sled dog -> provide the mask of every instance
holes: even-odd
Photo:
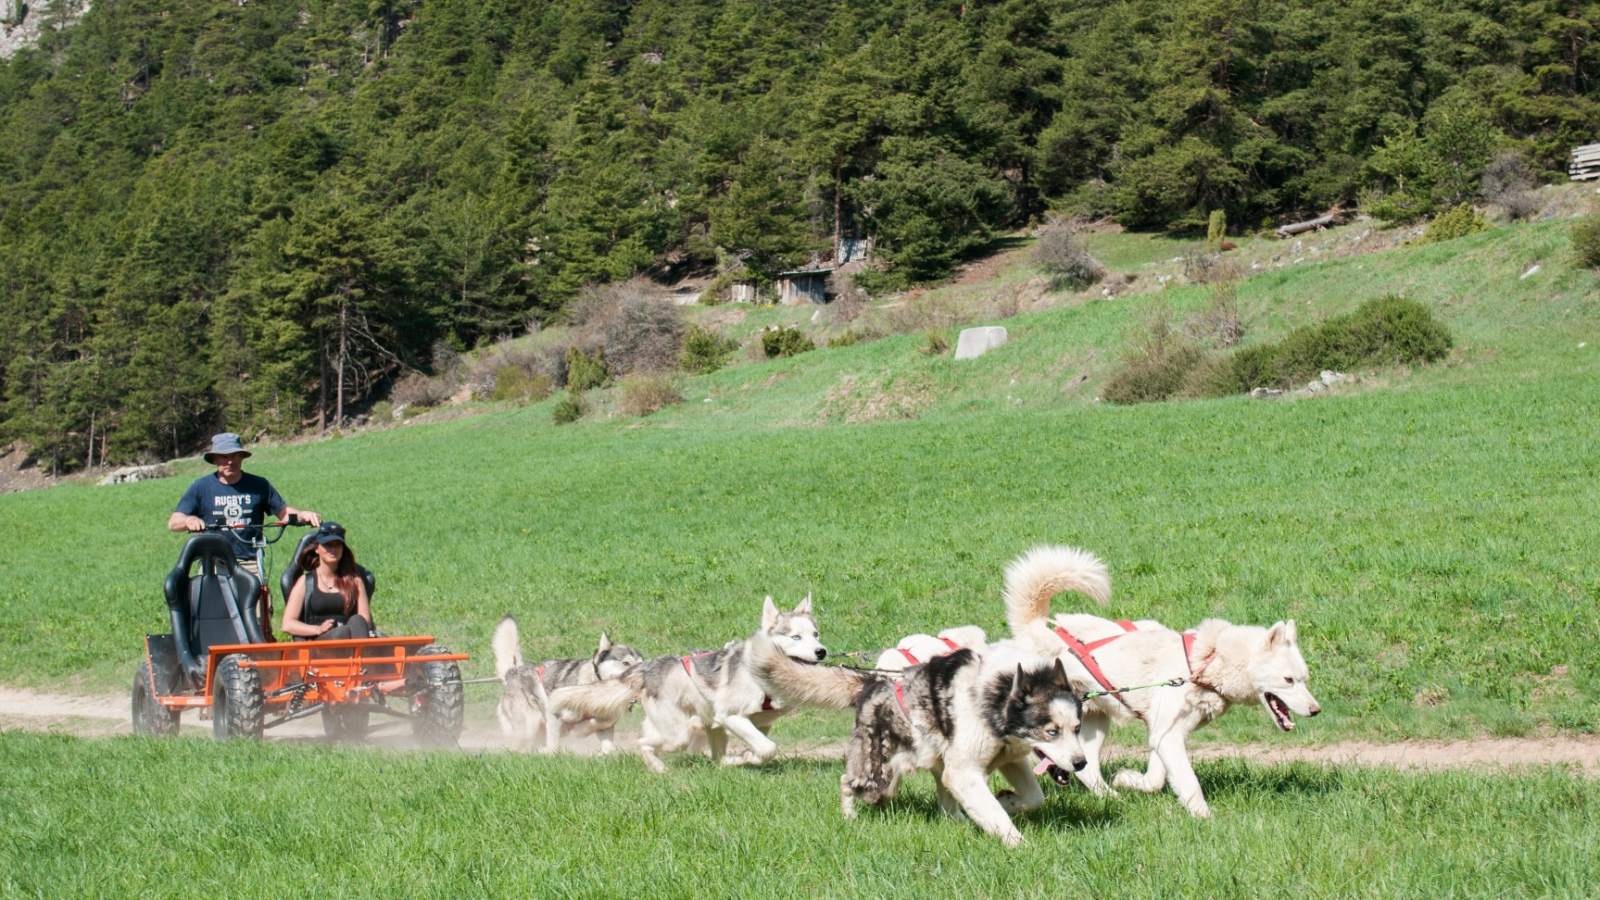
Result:
[[[844,817],[854,818],[856,799],[875,805],[894,796],[902,776],[926,769],[934,774],[940,808],[949,815],[966,817],[1010,847],[1023,841],[1010,816],[1039,807],[1045,799],[1031,762],[1035,753],[1043,760],[1037,772],[1049,765],[1072,771],[1086,764],[1078,739],[1081,705],[1060,661],[1037,656],[1008,641],[992,645],[982,658],[969,648],[952,652],[906,670],[901,681],[875,672],[796,665],[760,635],[749,642],[750,665],[770,692],[790,703],[857,710],[839,790]],[[997,796],[989,791],[988,774],[998,770],[1014,789]]]
[[[1091,615],[1049,615],[1050,600],[1059,592],[1077,590],[1103,606],[1110,595],[1110,578],[1103,563],[1090,553],[1066,546],[1040,546],[1015,559],[1005,570],[1004,596],[1008,621],[1016,640],[1039,653],[1063,660],[1070,683],[1086,694],[1081,738],[1087,763],[1076,775],[1086,786],[1100,794],[1115,793],[1104,781],[1099,756],[1111,720],[1142,719],[1148,726],[1150,754],[1146,771],[1119,770],[1114,785],[1150,793],[1167,784],[1191,815],[1209,816],[1209,809],[1187,754],[1187,735],[1225,713],[1234,704],[1260,703],[1282,731],[1294,728],[1293,715],[1316,716],[1321,708],[1307,687],[1308,669],[1297,643],[1294,620],[1280,621],[1268,628],[1232,624],[1220,619],[1206,619],[1190,632],[1181,634],[1148,621],[1119,623]],[[1113,687],[1141,689],[1096,695]]]
[[[522,663],[518,626],[513,616],[507,614],[496,627],[492,642],[496,663],[496,676],[505,683],[497,711],[502,730],[516,748],[524,752],[540,747],[548,752],[558,750],[563,735],[577,737],[599,735],[602,755],[614,751],[613,737],[616,718],[581,718],[575,715],[565,720],[552,714],[547,700],[548,692],[564,686],[593,683],[613,677],[644,659],[632,646],[612,643],[605,632],[601,633],[597,650],[591,658],[564,658],[548,659],[536,665]]]
[[[977,626],[961,626],[940,631],[937,635],[913,634],[902,638],[894,648],[883,651],[878,657],[874,665],[875,669],[882,672],[899,672],[937,657],[950,654],[961,649],[970,649],[981,654],[987,643],[987,637],[983,629]]]
[[[789,710],[768,696],[752,677],[747,665],[746,640],[737,640],[716,651],[653,658],[634,665],[613,678],[584,685],[561,688],[551,693],[551,708],[561,717],[576,714],[615,720],[637,699],[642,700],[644,716],[638,750],[648,766],[658,773],[666,771],[660,755],[686,750],[703,735],[713,761],[764,763],[774,755],[778,746],[766,735],[773,722]],[[769,595],[764,604],[760,629],[756,632],[781,647],[783,654],[802,663],[815,663],[825,658],[809,594],[791,611],[780,611]],[[748,746],[750,752],[737,759],[725,759],[729,733]]]

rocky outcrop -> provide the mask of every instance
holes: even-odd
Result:
[[[90,7],[90,0],[0,0],[0,59],[9,58],[22,49],[35,46],[46,27],[59,29],[77,22]]]

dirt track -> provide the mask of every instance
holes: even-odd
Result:
[[[1334,764],[1428,769],[1471,768],[1512,768],[1561,763],[1576,766],[1591,777],[1600,777],[1600,736],[1549,738],[1487,738],[1459,741],[1410,741],[1393,743],[1347,742],[1313,746],[1288,746],[1264,744],[1199,746],[1193,753],[1198,758],[1242,757],[1271,762],[1307,761]],[[55,695],[0,686],[0,730],[53,731],[91,738],[129,733],[129,699],[122,695]],[[505,750],[504,741],[494,724],[471,723],[459,743],[463,750]],[[272,738],[298,741],[323,740],[321,723],[313,716],[271,731]],[[389,727],[374,735],[373,743],[398,749],[412,745],[406,730]],[[808,752],[827,757],[843,755],[840,747],[822,747]],[[185,728],[198,730],[206,726],[191,714],[185,717]]]

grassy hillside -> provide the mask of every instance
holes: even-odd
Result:
[[[972,363],[922,355],[917,335],[733,368],[685,383],[686,403],[643,420],[601,417],[560,428],[551,424],[549,403],[257,452],[252,462],[291,502],[346,523],[359,558],[378,572],[377,618],[392,630],[426,631],[476,655],[468,677],[488,672],[488,631],[503,612],[519,614],[529,654],[586,654],[600,628],[653,654],[716,646],[753,628],[764,593],[788,602],[814,591],[827,644],[836,651],[886,647],[902,634],[969,622],[1003,633],[998,591],[1003,563],[1037,542],[1069,542],[1101,553],[1114,573],[1113,613],[1190,626],[1206,615],[1259,624],[1295,617],[1326,714],[1294,733],[1302,741],[1349,734],[1521,733],[1541,727],[1600,730],[1600,669],[1591,650],[1600,633],[1600,461],[1594,424],[1600,376],[1600,285],[1565,264],[1566,222],[1511,227],[1444,244],[1263,271],[1240,286],[1251,342],[1396,290],[1430,305],[1457,334],[1451,362],[1416,372],[1377,372],[1337,396],[1279,403],[1237,399],[1117,408],[1093,399],[1148,298],[1092,301],[1007,320],[1011,343]],[[173,480],[108,488],[75,486],[0,497],[0,683],[117,691],[130,679],[143,632],[165,630],[160,584],[182,541],[160,529],[196,464]],[[1201,288],[1159,293],[1182,309],[1204,303]],[[1254,713],[1231,718],[1227,729],[1260,733]],[[1128,268],[1171,257],[1155,246]]]

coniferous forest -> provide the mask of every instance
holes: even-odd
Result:
[[[0,64],[0,441],[22,439],[59,470],[96,462],[158,458],[189,453],[217,428],[282,435],[330,424],[335,408],[378,396],[399,373],[429,370],[437,347],[460,349],[556,315],[585,287],[645,274],[666,281],[741,267],[755,280],[833,253],[839,242],[871,237],[876,268],[860,280],[877,292],[938,280],[993,239],[1050,211],[1114,218],[1133,229],[1201,230],[1214,210],[1246,230],[1342,206],[1413,219],[1475,196],[1492,155],[1515,150],[1544,178],[1562,177],[1569,148],[1600,138],[1600,3],[1592,0],[912,0],[96,0],[87,15]]]

